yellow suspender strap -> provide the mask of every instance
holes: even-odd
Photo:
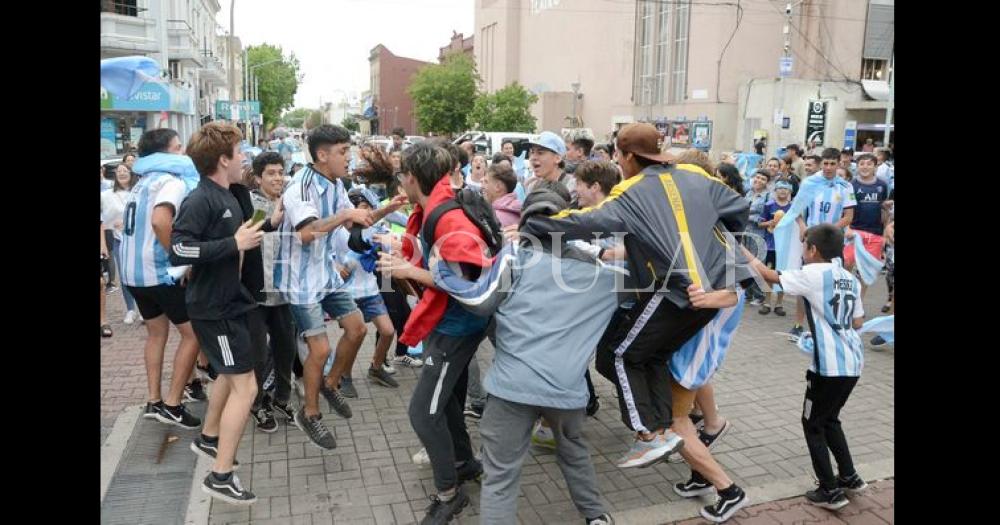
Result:
[[[685,259],[691,280],[697,287],[702,287],[702,281],[696,264],[694,246],[689,231],[683,203],[680,193],[670,173],[660,174],[661,181],[668,198],[675,219],[678,227],[678,231],[684,252]]]

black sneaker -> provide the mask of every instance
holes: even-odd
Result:
[[[460,514],[465,507],[469,504],[469,499],[460,486],[456,490],[455,496],[450,500],[446,502],[442,501],[436,494],[428,497],[432,503],[426,510],[426,514],[419,524],[424,525],[444,525],[448,523],[455,517]]]
[[[358,394],[353,384],[353,379],[350,377],[343,377],[340,383],[339,390],[344,397],[351,398],[358,398]]]
[[[586,525],[612,525],[615,523],[612,517],[609,514],[605,513],[600,516],[594,518],[590,518],[586,519]]]
[[[456,467],[459,484],[469,481],[480,481],[484,471],[481,462],[472,458],[471,460],[465,461],[460,467]]]
[[[845,494],[843,489],[839,488],[828,491],[819,486],[817,489],[808,491],[805,495],[808,501],[814,505],[831,510],[837,510],[847,505],[849,501]]]
[[[701,516],[710,521],[717,523],[721,523],[726,521],[750,502],[745,492],[739,487],[734,484],[731,488],[723,492],[730,492],[727,498],[720,492],[719,497],[714,504],[702,508],[700,512]]]
[[[273,402],[272,406],[274,414],[282,417],[288,421],[294,421],[295,411],[291,406],[287,404],[283,405],[277,402]]]
[[[847,478],[838,477],[838,487],[848,491],[857,492],[865,489],[869,486],[862,477],[857,473]]]
[[[251,415],[256,424],[257,430],[267,433],[272,433],[276,431],[277,427],[277,423],[268,406],[265,404],[255,411],[251,411]]]
[[[368,377],[375,382],[383,386],[393,388],[397,388],[399,385],[391,375],[381,367],[370,366],[368,372]]]
[[[802,335],[804,331],[803,327],[800,325],[796,325],[788,332],[788,339],[790,342],[797,343],[798,340]]]
[[[882,348],[888,345],[885,339],[881,335],[876,335],[872,340],[871,338],[870,344],[872,348]]]
[[[675,493],[683,497],[688,498],[712,494],[715,492],[714,486],[698,473],[693,470],[691,477],[687,482],[678,483],[673,486]]]
[[[711,449],[725,433],[727,433],[730,427],[728,420],[726,420],[722,428],[714,435],[704,432],[704,430],[699,430],[698,433],[699,438],[706,447],[706,448]]]
[[[295,422],[298,427],[304,431],[314,444],[323,449],[330,450],[336,448],[336,442],[334,436],[330,431],[321,421],[322,413],[312,417],[306,417],[304,410],[304,406],[295,413]]]
[[[230,473],[228,479],[221,481],[217,479],[213,473],[209,473],[203,482],[202,487],[203,491],[213,497],[235,505],[249,505],[256,502],[256,496],[248,490],[243,488],[236,474]]]
[[[327,401],[331,409],[333,410],[341,416],[348,419],[352,417],[352,412],[347,402],[343,393],[339,390],[334,390],[327,387],[324,382],[320,388],[320,392]]]
[[[217,442],[213,444],[203,440],[201,436],[197,436],[190,446],[190,449],[197,454],[205,457],[213,461],[216,459],[218,453]],[[232,464],[233,470],[238,470],[239,466],[239,462],[234,458]]]
[[[184,389],[184,401],[207,401],[207,395],[200,379],[194,378]]]
[[[594,417],[600,408],[599,398],[596,396],[588,400],[586,410],[586,416]]]
[[[774,311],[775,315],[783,317],[786,316],[786,313],[783,307],[784,306],[775,306]]]
[[[163,405],[163,400],[154,403],[148,401],[142,414],[142,417],[148,419],[156,419],[156,413],[161,409]]]
[[[480,419],[483,417],[484,407],[480,407],[471,405],[464,410],[464,415],[471,418],[476,419]]]
[[[697,428],[703,427],[704,415],[703,413],[695,413],[691,412],[693,413],[689,413],[689,417],[691,420],[693,425]]]
[[[194,416],[187,411],[186,406],[182,404],[176,407],[171,407],[164,404],[157,410],[155,418],[162,423],[174,425],[186,429],[196,429],[201,425],[201,421],[198,417]]]
[[[196,364],[196,368],[195,373],[203,380],[214,381],[218,378],[218,373],[214,369],[209,362],[204,368],[200,364]]]

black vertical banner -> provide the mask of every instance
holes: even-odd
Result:
[[[823,101],[810,101],[809,104],[805,140],[807,145],[810,141],[814,141],[816,145],[820,146],[824,144],[824,140],[827,112],[827,102]]]

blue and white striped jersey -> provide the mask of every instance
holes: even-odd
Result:
[[[731,307],[720,309],[716,316],[672,355],[668,366],[674,380],[686,389],[695,390],[708,383],[712,377],[722,364],[742,316],[746,293],[740,288],[737,304]]]
[[[812,202],[806,207],[804,219],[807,227],[825,223],[833,224],[840,220],[845,209],[856,207],[856,198],[852,186],[841,179],[836,178],[831,180],[822,188],[817,191]],[[812,177],[823,177],[822,172]]]
[[[172,285],[176,282],[168,271],[172,266],[169,261],[167,252],[157,239],[152,227],[152,217],[154,208],[160,204],[171,205],[175,215],[188,191],[184,182],[178,176],[168,173],[150,173],[140,178],[127,197],[123,217],[123,228],[121,240],[116,256],[122,264],[121,279],[125,285],[136,287],[150,287],[160,285]]]
[[[303,245],[300,235],[296,234],[298,226],[316,219],[325,219],[345,210],[354,208],[340,179],[332,182],[316,171],[309,165],[297,172],[284,192],[282,197],[285,213],[279,232],[280,243],[278,256],[274,263],[274,285],[291,304],[304,305],[317,303],[325,296],[341,288],[344,283],[334,265],[337,260],[336,238],[337,230],[318,237],[310,244]]]
[[[865,317],[860,294],[860,284],[854,276],[843,268],[840,259],[835,259],[831,262],[807,264],[802,269],[780,272],[780,283],[786,294],[800,296],[805,300],[807,320],[815,342],[813,361],[809,369],[820,375],[831,377],[859,377],[863,367],[863,348],[860,336],[852,326],[853,319]]]

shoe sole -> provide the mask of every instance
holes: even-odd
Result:
[[[667,449],[667,451],[661,455],[654,458],[643,461],[639,460],[636,460],[641,462],[623,465],[618,465],[619,468],[647,468],[664,461],[668,460],[671,455],[677,453],[683,448],[684,444],[683,440],[678,440],[678,444],[671,449]]]
[[[277,428],[277,424],[275,422],[275,426],[273,428],[267,429],[259,425],[255,425],[257,430],[268,434],[276,432]]]
[[[256,495],[252,500],[239,500],[225,495],[209,488],[202,483],[202,491],[214,498],[224,501],[233,505],[244,506],[251,505],[257,501]]]
[[[472,418],[477,420],[482,419],[482,414],[477,413],[470,411],[466,411],[462,414],[466,417]]]
[[[200,448],[193,442],[191,442],[189,448],[198,455],[207,459],[214,462],[216,458],[209,453],[205,451]],[[234,472],[239,469],[239,463],[233,463],[232,468]]]
[[[711,486],[700,489],[698,489],[687,491],[680,489],[675,485],[673,487],[675,493],[682,497],[686,498],[690,498],[697,497],[705,495],[710,495],[716,493],[715,489]]]
[[[369,379],[382,386],[389,388],[398,388],[399,385],[390,383],[379,377],[371,375],[368,375]]]
[[[155,414],[154,416],[156,420],[160,422],[165,424],[174,426],[188,430],[193,430],[198,429],[201,425],[201,421],[196,425],[190,427],[185,425],[180,422],[175,421],[164,417],[159,414]]]
[[[202,402],[207,401],[207,397],[204,399],[200,399],[190,395],[186,392],[185,391],[184,397],[184,401],[193,402]]]
[[[858,493],[865,490],[870,486],[867,482],[863,482],[863,483],[860,487],[856,488],[845,487],[841,487],[844,491],[852,493]]]
[[[838,510],[846,506],[850,503],[846,498],[842,503],[820,502],[814,502],[807,499],[808,502],[813,505],[830,510]]]
[[[332,448],[327,448],[314,441],[310,434],[304,430],[304,426],[297,421],[297,419],[293,419],[293,424],[300,430],[309,438],[309,442],[316,447],[321,450],[334,450],[336,447],[336,441]]]
[[[744,494],[744,498],[739,502],[737,503],[721,516],[713,516],[707,513],[703,507],[700,512],[700,513],[703,518],[712,522],[719,523],[727,521],[737,512],[749,504],[749,497]]]

